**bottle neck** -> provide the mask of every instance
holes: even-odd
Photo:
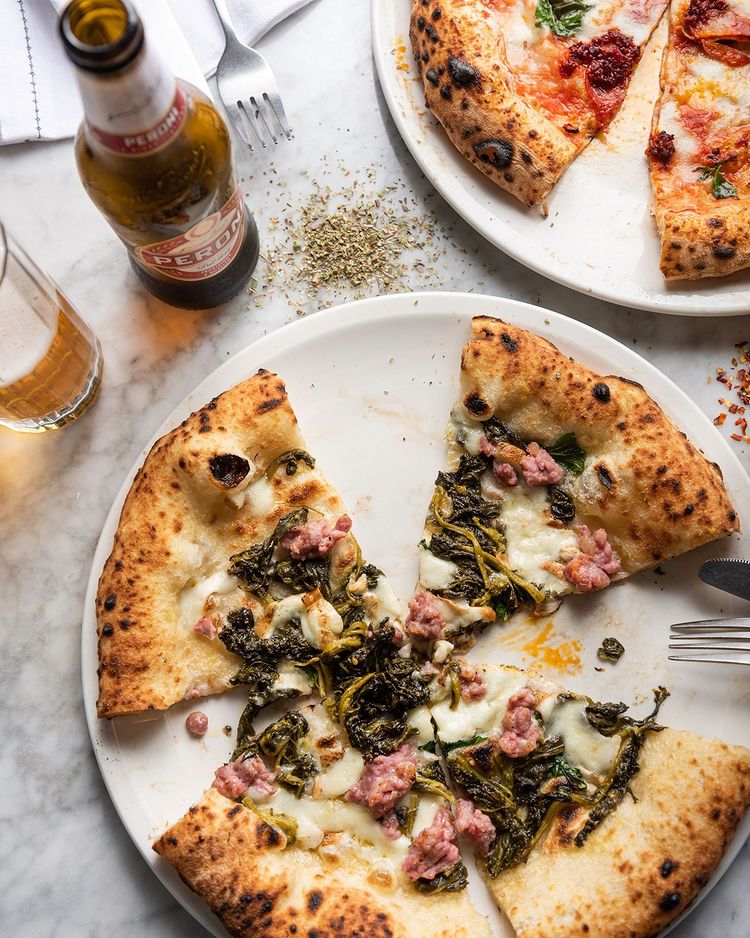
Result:
[[[185,118],[188,104],[186,91],[146,41],[135,60],[122,71],[107,73],[99,73],[77,68],[77,77],[84,108],[84,130],[90,143],[124,156],[136,156],[148,154],[162,147],[177,134]]]

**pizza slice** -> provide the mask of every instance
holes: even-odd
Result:
[[[669,37],[662,62],[661,93],[654,112],[648,151],[654,203],[653,209],[662,244],[660,266],[666,280],[702,278],[725,275],[750,266],[750,10],[747,4],[731,0],[676,0],[671,4]]]
[[[214,787],[153,845],[155,850],[176,868],[183,880],[207,902],[232,935],[262,938],[284,935],[358,935],[385,938],[491,938],[488,922],[473,908],[465,888],[468,874],[459,854],[442,767],[437,756],[408,743],[365,764],[362,752],[349,745],[341,722],[333,719],[323,703],[288,712],[260,733],[245,738],[242,754],[216,772]]]
[[[477,316],[472,322],[472,339],[464,349],[461,362],[461,391],[449,422],[447,468],[438,475],[420,546],[419,584],[404,625],[410,638],[439,657],[496,618],[505,619],[522,604],[544,613],[553,609],[564,595],[601,589],[634,573],[737,530],[740,526],[722,481],[720,468],[706,459],[675,426],[641,386],[625,378],[598,375],[559,352],[553,345],[532,333],[495,319]]]
[[[456,814],[461,827],[474,842],[483,879],[520,938],[569,938],[580,933],[603,938],[646,938],[661,931],[689,905],[714,872],[750,802],[750,750],[659,725],[656,717],[666,692],[659,687],[653,712],[638,720],[627,715],[624,703],[598,703],[530,673],[504,666],[456,664],[471,675],[471,697],[452,707],[450,683],[445,674],[434,677],[432,713],[440,748],[459,798]]]
[[[263,370],[205,405],[152,447],[125,500],[113,547],[98,584],[99,684],[98,715],[102,717],[168,707],[176,702],[246,685],[250,697],[248,719],[271,700],[311,691],[320,668],[298,666],[315,658],[322,650],[374,622],[399,622],[399,605],[382,571],[364,562],[340,496],[319,471],[302,438],[282,381],[273,373]]]
[[[412,0],[411,41],[425,89],[426,103],[459,151],[487,176],[527,205],[535,205],[545,198],[570,163],[600,131],[606,130],[621,106],[641,52],[666,7],[666,0],[439,0]]]

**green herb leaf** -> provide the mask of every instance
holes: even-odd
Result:
[[[559,464],[574,475],[580,475],[583,471],[587,454],[578,442],[574,433],[570,432],[561,436],[545,449],[555,460]]]
[[[570,523],[575,517],[576,510],[572,499],[563,489],[558,486],[549,486],[547,494],[547,498],[550,504],[550,512],[555,519],[565,523]]]
[[[471,747],[483,742],[488,738],[487,736],[475,735],[474,737],[467,739],[462,739],[452,742],[440,742],[440,749],[444,755],[458,749]]]
[[[623,645],[614,637],[607,637],[603,639],[601,647],[597,651],[597,657],[601,660],[615,664],[620,658],[625,650]]]
[[[535,18],[535,25],[539,28],[546,25],[556,36],[573,36],[581,27],[583,19],[586,12],[591,9],[591,5],[584,3],[580,0],[538,0]]]
[[[725,178],[722,172],[723,167],[734,159],[734,155],[712,164],[701,165],[694,168],[694,172],[699,173],[699,181],[704,181],[711,180],[711,191],[715,199],[737,198],[739,197],[735,186]]]
[[[547,779],[564,777],[563,778],[567,779],[573,789],[580,791],[585,791],[587,787],[586,783],[579,769],[568,762],[564,755],[559,755],[552,761],[547,770]]]
[[[429,880],[422,878],[416,880],[415,887],[419,892],[427,894],[434,894],[442,892],[453,892],[463,890],[468,884],[468,871],[460,859],[452,866],[437,874],[434,878]]]
[[[287,476],[292,476],[296,474],[300,461],[311,469],[315,467],[315,461],[311,455],[305,451],[300,449],[295,449],[283,453],[271,462],[267,468],[265,474],[268,479],[272,477],[279,467],[283,465]]]

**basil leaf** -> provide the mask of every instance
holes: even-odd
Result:
[[[546,448],[547,452],[554,458],[556,462],[575,475],[580,475],[583,471],[587,454],[579,444],[574,433],[570,432],[563,435]]]
[[[574,35],[581,27],[584,15],[592,6],[577,0],[538,0],[535,17],[535,25],[539,28],[546,26],[556,35],[568,37]]]
[[[711,191],[715,199],[739,198],[735,185],[727,180],[721,171],[724,166],[735,157],[731,156],[714,164],[702,165],[694,168],[694,172],[699,173],[699,181],[704,181],[711,180]]]

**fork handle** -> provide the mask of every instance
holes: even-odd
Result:
[[[225,36],[227,40],[235,40],[237,37],[226,5],[225,0],[212,0],[215,9],[223,29]]]

